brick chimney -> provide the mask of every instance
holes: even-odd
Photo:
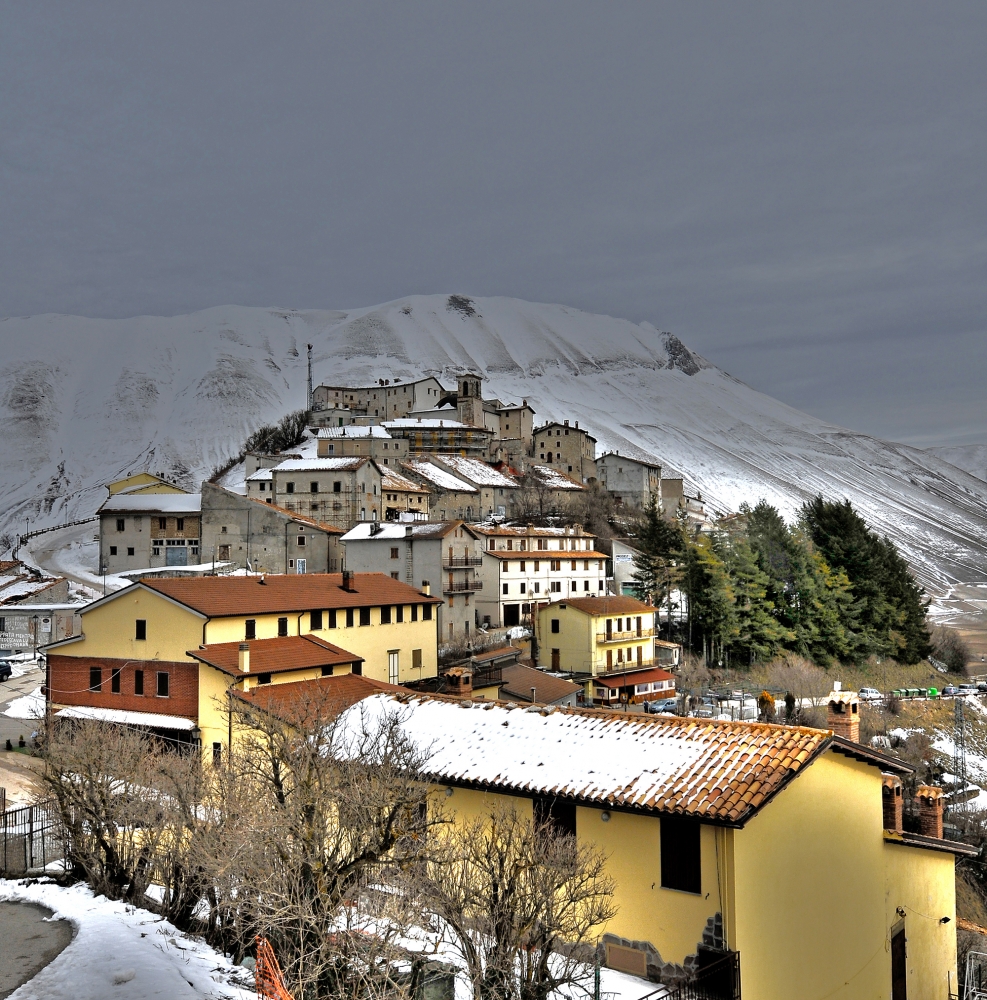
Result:
[[[893,774],[882,773],[882,782],[883,824],[885,830],[901,833],[903,829],[903,808],[902,785],[900,778]]]
[[[250,673],[250,651],[248,642],[241,642],[238,648],[238,661],[239,669],[245,673]]]
[[[859,725],[860,721],[858,693],[850,691],[843,691],[839,681],[834,681],[833,689],[828,697],[827,727],[837,735],[856,743],[860,742]]]
[[[343,570],[341,587],[344,591],[351,592],[353,591],[353,572],[349,570]]]
[[[942,789],[938,787],[922,785],[917,788],[916,793],[919,803],[919,811],[920,833],[925,836],[943,840],[943,821],[944,797]]]

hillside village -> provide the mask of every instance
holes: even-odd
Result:
[[[363,387],[311,383],[306,410],[264,433],[194,493],[148,470],[111,482],[97,516],[98,565],[88,568],[89,602],[80,603],[80,582],[53,578],[20,561],[0,565],[0,629],[3,644],[25,659],[43,654],[44,685],[32,703],[35,716],[143,736],[232,774],[262,733],[271,746],[292,734],[356,732],[397,717],[417,754],[415,816],[448,809],[465,821],[516,804],[565,844],[591,842],[606,852],[608,918],[575,934],[583,961],[641,979],[640,997],[664,983],[669,997],[888,996],[906,981],[909,996],[949,997],[957,991],[957,867],[979,853],[957,808],[981,791],[905,748],[909,736],[878,735],[868,687],[855,691],[821,670],[785,658],[781,689],[751,667],[787,649],[810,648],[819,663],[854,662],[880,652],[929,671],[928,645],[898,620],[895,647],[858,645],[866,623],[855,610],[854,629],[806,640],[783,615],[759,622],[751,608],[768,607],[769,576],[734,601],[734,638],[726,642],[683,567],[723,564],[737,580],[757,577],[739,561],[772,515],[762,508],[714,512],[684,474],[645,453],[598,452],[593,430],[567,418],[540,425],[529,402],[484,398],[482,376],[464,371],[451,389],[432,376],[409,382],[384,378]],[[850,582],[824,564],[805,579],[827,581],[816,601],[848,614]],[[821,555],[782,526],[782,547]],[[750,681],[729,672],[732,657],[751,668]],[[738,539],[733,555],[717,555],[718,539]],[[76,795],[56,780],[54,795]]]

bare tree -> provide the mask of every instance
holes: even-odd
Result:
[[[535,822],[510,808],[498,808],[477,819],[448,825],[439,836],[442,848],[427,865],[425,902],[441,919],[469,977],[475,1000],[543,1000],[561,988],[587,988],[587,952],[614,914],[612,881],[605,873],[605,857],[598,849],[555,831],[550,823]]]

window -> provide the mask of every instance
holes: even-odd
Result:
[[[399,684],[400,675],[399,662],[399,650],[390,650],[388,653],[388,682],[395,685]]]
[[[221,766],[222,760],[222,744],[219,742],[213,742],[212,747],[212,762],[214,766]]]
[[[353,609],[346,609],[346,627],[350,628],[354,626],[354,613]]]
[[[584,560],[584,571],[588,571],[590,569],[589,560]]]
[[[135,639],[141,641],[146,640],[147,634],[147,625],[146,620],[137,619],[135,623]]]
[[[533,569],[536,573],[540,571],[540,562],[539,560],[535,560],[533,565]]]
[[[265,672],[257,675],[257,681],[259,685],[270,684],[271,682],[271,676],[272,676],[270,672]]]
[[[359,622],[360,626],[369,626],[371,623],[371,607],[364,607],[359,609]]]
[[[125,529],[125,519],[119,517],[116,521],[116,530],[119,532],[123,532]]]
[[[326,677],[333,675],[333,668],[331,665],[321,666],[321,676]]]
[[[157,674],[157,690],[156,692],[158,697],[169,697],[169,673],[164,671],[159,671]]]
[[[561,593],[561,581],[552,581],[550,584],[550,588],[551,592],[556,593]]]
[[[342,485],[340,481],[333,481],[333,493],[340,493]]]
[[[400,576],[399,572],[397,571],[393,571],[390,575],[392,579],[397,580],[399,580]]]
[[[328,620],[326,624],[326,628],[335,629],[337,626],[336,609],[330,609],[327,613]]]
[[[675,815],[663,815],[660,820],[661,887],[697,894],[701,893],[700,821],[694,819]]]
[[[252,619],[247,619],[245,622],[245,640],[251,640],[256,638],[256,620]]]
[[[572,560],[571,563],[571,570],[574,571],[577,569],[577,564],[576,560]]]
[[[590,587],[590,581],[588,580],[584,580],[583,585],[584,592],[585,591],[589,591]]]
[[[575,803],[556,798],[542,797],[536,797],[533,802],[533,816],[536,826],[546,827],[555,834],[561,836],[576,836],[576,808]]]
[[[392,620],[392,610],[390,606],[382,606],[380,610],[380,620],[381,624],[390,624]]]
[[[109,552],[111,556],[113,556],[117,555],[117,546],[110,546]]]
[[[399,559],[399,547],[390,547],[390,559]]]
[[[404,619],[404,605],[400,605],[395,607],[395,621],[398,623],[403,623]]]
[[[176,531],[184,531],[184,518],[176,518]]]
[[[422,668],[422,649],[412,649],[412,669],[420,672]]]
[[[134,694],[138,696],[143,696],[144,692],[144,671],[141,669],[136,669],[134,673]]]
[[[90,667],[89,676],[90,674],[89,687],[90,691],[97,692],[101,692],[102,675],[102,671],[100,667]]]
[[[502,586],[502,592],[504,596],[507,596],[509,592],[509,584],[505,583]]]
[[[426,604],[422,606],[422,621],[428,621],[432,620],[432,604]]]
[[[311,481],[310,484],[310,493],[315,494],[319,492],[319,485],[317,481]]]
[[[167,527],[167,517],[158,517],[158,524],[159,530],[165,531]]]
[[[286,482],[286,493],[293,494],[295,486],[294,482]]]
[[[414,622],[418,620],[418,604],[414,604],[410,606],[411,610],[411,618],[410,620]]]
[[[550,571],[560,571],[561,564],[561,560],[550,560]]]
[[[533,592],[536,594],[540,593],[540,584],[539,582],[535,582],[533,586]]]
[[[133,547],[128,547],[127,552],[128,557],[133,557],[135,554],[135,548]]]
[[[314,631],[323,629],[323,614],[321,610],[310,612],[310,630]]]
[[[288,635],[288,621],[287,617],[279,617],[277,621],[277,635],[280,637],[284,637]]]
[[[551,633],[560,633],[560,619],[551,619]]]

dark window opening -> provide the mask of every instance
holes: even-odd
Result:
[[[159,517],[158,522],[159,530],[165,531],[167,527],[167,517]]]
[[[317,481],[312,481],[314,482],[310,482],[310,493],[315,494],[319,492],[319,485]]]
[[[117,547],[115,546],[110,546],[110,547],[109,551],[111,556],[113,556],[117,555]]]
[[[422,606],[422,621],[428,621],[432,620],[432,604],[426,604]]]
[[[410,606],[411,610],[411,621],[418,621],[418,605],[414,604]]]
[[[135,548],[133,547],[128,547],[127,551],[127,555],[131,557],[135,556]]]
[[[333,493],[341,493],[341,485],[342,485],[340,481],[333,481]]]
[[[144,695],[144,672],[141,668],[134,671],[134,694],[140,696]]]
[[[537,827],[547,827],[550,831],[559,836],[576,836],[576,807],[574,802],[557,798],[539,797],[534,799],[533,806],[533,817]]]
[[[369,626],[371,623],[371,610],[369,607],[359,608],[359,622],[360,626]]]
[[[125,529],[125,519],[116,519],[116,530],[119,532],[123,532]]]
[[[214,766],[220,766],[222,763],[222,745],[219,741],[212,744],[212,761]]]
[[[346,627],[349,628],[354,626],[354,613],[353,609],[346,609]]]
[[[381,624],[390,624],[392,621],[392,610],[391,606],[382,606],[380,610],[380,620]]]
[[[314,631],[317,630],[322,630],[323,626],[323,614],[321,610],[310,612],[310,629]]]
[[[295,486],[294,482],[287,482],[286,485],[286,491],[289,495],[294,493],[294,486]]]
[[[277,624],[277,635],[280,637],[286,637],[288,634],[288,621],[287,617],[279,617]]]
[[[121,668],[114,668],[111,673],[111,692],[117,694],[121,693]]]
[[[268,673],[261,673],[257,675],[257,680],[259,685],[267,684],[271,684],[271,673],[267,672]]]
[[[560,619],[551,619],[551,632],[556,634],[560,632]]]
[[[136,619],[135,638],[137,640],[146,640],[147,636],[147,625],[146,620]]]
[[[355,675],[362,675],[362,662],[356,662],[351,665],[351,672]]]
[[[89,673],[90,674],[89,689],[94,692],[101,692],[102,674],[102,670],[98,667],[91,667]]]
[[[180,531],[184,531],[184,518],[176,518],[176,530]]]
[[[169,672],[157,672],[157,697],[169,697]]]
[[[336,609],[332,609],[327,612],[327,619],[326,627],[334,630],[337,626]]]
[[[245,620],[245,640],[251,640],[256,638],[256,620],[250,619]]]
[[[321,671],[321,676],[328,677],[333,675],[333,666],[322,666]]]
[[[701,894],[701,878],[700,821],[682,816],[662,816],[660,821],[661,855],[661,887],[697,894]]]
[[[404,619],[404,605],[398,605],[395,610],[396,612],[395,619],[397,623],[403,623]]]

